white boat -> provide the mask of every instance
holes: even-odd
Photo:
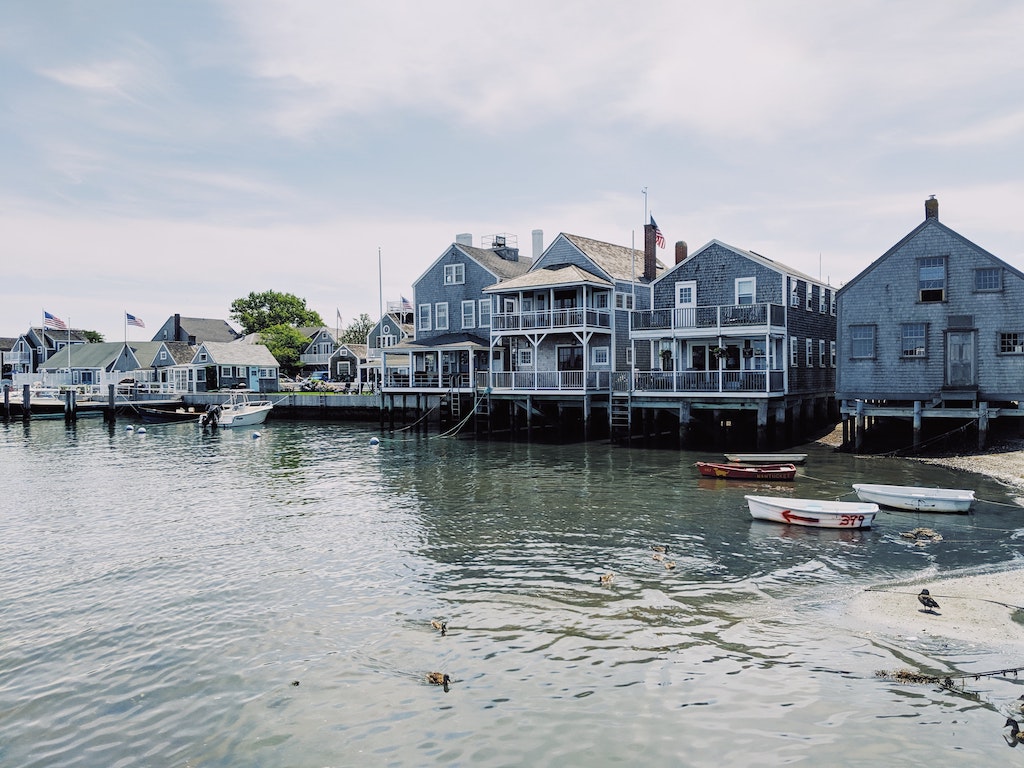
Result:
[[[975,499],[973,490],[936,488],[874,484],[854,484],[853,488],[861,500],[904,510],[935,512],[968,512]]]
[[[745,495],[751,516],[755,519],[805,526],[827,528],[870,528],[879,509],[878,504],[863,502],[845,502],[824,500]]]
[[[233,394],[227,402],[211,406],[199,418],[198,422],[201,426],[218,427],[230,427],[251,426],[264,423],[273,406],[272,402],[268,400],[250,400],[247,394]]]
[[[805,464],[808,455],[804,453],[731,453],[724,455],[727,460],[731,462],[735,462],[755,464],[761,463],[774,464]]]

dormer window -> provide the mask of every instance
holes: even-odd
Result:
[[[465,284],[465,265],[461,263],[444,265],[444,285],[450,285]]]

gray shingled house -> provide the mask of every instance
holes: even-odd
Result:
[[[838,291],[838,345],[837,398],[841,403],[845,444],[860,448],[867,425],[896,420],[912,424],[909,445],[920,445],[924,420],[943,419],[940,433],[972,421],[977,423],[979,447],[984,446],[991,418],[1024,415],[1024,277],[1022,272],[938,221],[938,201],[933,196],[925,202],[925,220]]]

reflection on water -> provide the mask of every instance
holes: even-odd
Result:
[[[1008,501],[997,483],[903,460],[855,458],[812,445],[794,483],[734,483],[700,477],[692,462],[712,456],[591,444],[565,446],[386,437],[371,447],[369,426],[269,422],[255,440],[247,430],[205,433],[190,425],[154,426],[144,435],[92,421],[0,425],[2,525],[4,653],[0,659],[0,764],[25,766],[164,765],[611,765],[658,759],[674,764],[968,765],[1004,760],[1000,708],[1021,693],[1013,681],[986,679],[977,698],[877,680],[873,670],[908,665],[928,671],[993,669],[1020,663],[1003,649],[850,634],[836,618],[844,599],[871,582],[1009,562],[1020,557],[1024,520],[1018,508],[983,502],[972,515],[880,514],[871,530],[822,530],[751,521],[742,495],[757,492],[825,498],[843,497],[855,481],[975,487],[979,499]],[[943,542],[918,548],[898,534],[923,524],[942,532]],[[450,692],[425,684],[428,670],[452,674]],[[655,545],[667,545],[671,571],[652,555]],[[430,628],[431,618],[450,622],[446,637]]]

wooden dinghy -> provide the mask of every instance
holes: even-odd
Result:
[[[964,513],[969,511],[975,499],[973,490],[918,487],[876,484],[854,484],[853,488],[861,500],[895,508],[914,511]]]
[[[831,528],[870,528],[879,509],[878,504],[863,502],[844,502],[823,500],[745,495],[751,516],[755,519],[812,527]]]
[[[774,464],[733,464],[697,461],[696,465],[701,475],[706,477],[756,481],[769,480],[779,480],[790,481],[794,480],[796,472],[796,466],[790,463]]]
[[[726,459],[731,462],[735,462],[753,464],[805,464],[808,455],[804,453],[731,453],[729,454],[724,454]]]

